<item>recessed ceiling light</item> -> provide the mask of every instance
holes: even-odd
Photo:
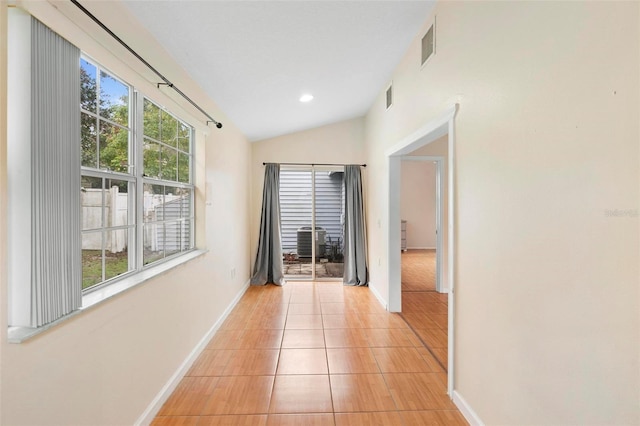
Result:
[[[310,102],[314,97],[310,94],[304,94],[300,97],[299,101],[305,103]]]

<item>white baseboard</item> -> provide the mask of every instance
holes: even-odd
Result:
[[[434,250],[437,248],[435,247],[407,247],[408,250],[423,250],[430,249]]]
[[[449,289],[447,286],[446,288],[442,288],[439,292],[439,293],[443,294],[447,294],[449,293]]]
[[[454,403],[457,407],[461,413],[469,423],[470,425],[475,426],[484,426],[484,424],[475,412],[466,401],[458,392],[454,390],[452,399]]]
[[[136,426],[140,425],[145,426],[151,423],[163,405],[178,385],[198,357],[206,347],[215,334],[249,287],[249,279],[245,284],[225,310],[221,316],[199,342],[187,357],[182,363],[145,410],[135,423]]]
[[[376,288],[371,286],[371,283],[369,283],[369,288],[376,298],[384,308],[386,310],[388,310],[388,306],[387,301],[385,301],[379,293]]]

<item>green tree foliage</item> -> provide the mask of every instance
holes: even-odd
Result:
[[[80,70],[81,84],[81,109],[98,114],[100,118],[84,112],[81,113],[81,148],[82,165],[95,168],[105,168],[113,171],[128,172],[129,131],[125,128],[110,123],[101,119],[104,118],[125,126],[129,123],[127,99],[121,99],[116,102],[111,102],[109,95],[102,90],[99,97],[95,72],[92,76],[82,66]],[[96,69],[91,64],[86,67]]]
[[[144,154],[143,163],[145,176],[180,182],[189,182],[189,161],[190,135],[189,128],[171,115],[161,109],[146,98],[144,101],[143,114],[144,134],[145,138],[144,145]]]
[[[81,113],[81,124],[82,166],[97,167],[97,119],[85,113]],[[97,90],[95,77],[91,77],[81,66],[80,70],[81,84],[81,108],[88,111],[96,112],[96,96]]]
[[[105,169],[129,174],[129,148],[131,136],[127,128],[129,120],[128,95],[116,100],[110,99],[110,95],[102,90],[98,93],[96,78],[81,67],[81,109],[97,114],[97,117],[83,112],[81,116],[82,166]],[[152,178],[189,183],[190,128],[148,100],[144,98],[143,113],[143,126],[144,140],[143,161],[144,175]],[[102,81],[112,78],[104,73],[100,73]]]

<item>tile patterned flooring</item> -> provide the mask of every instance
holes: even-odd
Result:
[[[409,324],[411,329],[417,334],[429,351],[446,371],[448,360],[448,295],[435,292],[435,250],[410,250],[402,254],[402,317]]]
[[[416,319],[415,334],[400,315],[386,312],[367,287],[348,287],[339,283],[317,282],[290,282],[284,287],[272,286],[250,287],[243,297],[154,419],[152,425],[315,425],[354,425],[463,425],[467,423],[446,394],[446,373],[421,340],[443,344],[440,326],[447,323],[439,315],[446,315],[446,307],[434,292],[425,301],[435,305],[428,312],[421,308],[422,300],[412,301],[410,294],[404,306],[411,320]]]

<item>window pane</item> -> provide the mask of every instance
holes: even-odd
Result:
[[[184,251],[188,250],[192,248],[191,241],[190,229],[192,222],[191,220],[184,220],[182,223],[182,243],[181,250]]]
[[[97,118],[85,113],[81,113],[81,136],[82,158],[82,166],[97,168]]]
[[[147,99],[144,99],[143,126],[144,135],[158,140],[160,139],[160,132],[159,128],[160,118],[160,110],[158,106],[157,106]]]
[[[143,158],[144,175],[148,177],[156,178],[160,178],[160,171],[161,167],[160,163],[161,145],[151,141],[145,138]]]
[[[100,168],[106,169],[119,172],[128,173],[128,151],[129,131],[121,127],[102,121],[100,123],[100,143],[99,164]]]
[[[102,274],[102,232],[92,232],[82,234],[82,278],[83,282],[82,287],[84,289],[99,283],[103,281]]]
[[[162,146],[161,151],[161,175],[162,179],[173,181],[177,181],[177,160],[176,155],[177,151],[175,149],[164,146]]]
[[[96,229],[103,227],[103,197],[102,180],[101,178],[82,176],[81,185],[82,226],[81,230]]]
[[[81,107],[82,109],[96,113],[96,94],[97,90],[96,77],[96,67],[92,64],[83,59],[80,60],[81,96]]]
[[[129,271],[128,246],[128,230],[113,230],[105,232],[105,280],[112,278]]]
[[[189,163],[189,155],[182,153],[178,153],[178,182],[188,183],[190,182]]]
[[[105,227],[116,227],[129,225],[129,187],[130,183],[124,180],[110,179],[105,179]]]
[[[180,205],[181,209],[180,218],[189,218],[191,215],[191,189],[184,189],[180,188],[177,192],[180,196]]]
[[[164,225],[161,223],[149,223],[144,225],[144,245],[143,262],[145,265],[163,258],[164,256],[163,248],[164,236]]]
[[[179,219],[183,217],[184,204],[189,204],[188,194],[185,198],[184,189],[179,188],[166,187],[165,189],[165,200],[163,212],[163,220],[172,220]]]
[[[144,212],[143,217],[145,222],[151,222],[163,219],[164,215],[163,213],[164,207],[164,186],[160,185],[144,184]]]
[[[165,237],[163,243],[163,247],[165,252],[165,256],[169,256],[173,254],[177,253],[183,250],[181,247],[182,241],[182,235],[184,222],[180,221],[176,221],[174,222],[170,222],[165,224]]]
[[[186,152],[190,152],[190,138],[191,132],[189,127],[182,123],[179,123],[178,132],[178,149]]]
[[[128,126],[128,108],[129,90],[128,86],[124,84],[110,75],[102,71],[100,74],[100,114],[101,116],[124,126]]]
[[[177,129],[178,121],[168,113],[164,111],[161,111],[161,141],[171,146],[175,147],[176,145]]]

